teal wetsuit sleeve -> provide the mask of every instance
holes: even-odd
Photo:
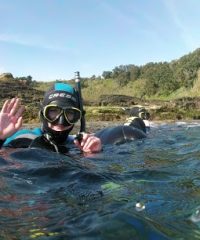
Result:
[[[8,138],[4,141],[0,142],[0,149],[2,145],[4,147],[21,148],[25,148],[29,147],[36,138],[42,136],[43,134],[42,130],[40,128],[36,128],[32,130],[28,129],[22,129],[18,131],[10,137]],[[66,144],[70,144],[73,143],[74,139],[75,136],[71,135],[69,135],[66,140]]]
[[[11,142],[17,139],[28,139],[32,140],[37,137],[43,134],[42,133],[42,132],[40,128],[36,128],[32,130],[28,129],[22,129],[18,131],[10,137],[6,139],[4,143],[3,142],[3,146],[8,146],[12,143]]]

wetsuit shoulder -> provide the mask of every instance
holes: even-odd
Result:
[[[33,140],[37,137],[42,135],[42,132],[40,128],[36,128],[32,130],[30,129],[22,129],[18,131],[10,137],[6,139],[6,140],[3,145],[3,146],[8,147],[6,146],[11,147],[19,148],[22,147],[28,147]]]
[[[135,127],[122,125],[118,125],[120,126],[108,127],[103,129],[95,133],[95,136],[100,138],[103,145],[104,144],[116,144],[123,143],[127,141],[132,140],[141,139],[146,137],[146,134],[142,130]]]

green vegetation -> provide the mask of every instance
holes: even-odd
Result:
[[[196,49],[195,51],[184,56],[179,59],[170,62],[148,63],[142,66],[137,66],[132,64],[126,65],[121,65],[116,67],[112,70],[104,71],[101,76],[94,76],[82,79],[82,93],[87,111],[86,118],[96,120],[120,120],[124,119],[125,115],[121,107],[124,106],[131,107],[135,104],[145,105],[150,109],[153,119],[200,119],[200,113],[199,109],[200,103],[200,49]],[[44,93],[54,82],[38,82],[33,80],[31,76],[14,78],[11,73],[5,73],[0,76],[0,88],[1,104],[6,99],[16,96],[21,97],[23,102],[28,107],[25,116],[25,121],[35,121],[38,117],[38,110],[39,104],[43,97]],[[112,100],[109,105],[108,101],[105,108],[105,101],[101,100],[111,95],[115,96],[119,101]],[[121,100],[123,96],[128,96],[133,98],[133,100]],[[151,105],[160,105],[154,110]],[[71,79],[70,84],[74,85],[74,80]],[[68,82],[67,78],[61,82]],[[54,81],[59,83],[59,80]]]
[[[166,100],[189,96],[195,97],[200,96],[200,49],[194,50],[194,52],[184,56],[177,60],[170,62],[148,63],[143,66],[127,65],[123,65],[116,67],[111,71],[104,71],[102,74],[103,79],[96,78],[84,80],[84,96],[88,99],[97,99],[102,93],[107,94],[113,93],[116,94],[121,94],[133,96],[145,99],[155,99]]]
[[[100,106],[101,107],[94,106],[96,107],[87,106],[85,107],[86,113],[86,120],[91,121],[89,120],[98,121],[121,121],[125,120],[125,113],[121,107],[114,107],[108,106],[104,107]]]

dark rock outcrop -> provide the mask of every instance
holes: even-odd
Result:
[[[40,101],[43,99],[44,93],[43,91],[40,91],[33,88],[19,81],[14,79],[15,80],[4,81],[0,81],[0,106],[1,108],[5,100],[10,99],[15,97],[19,97],[22,101],[22,104],[26,106],[26,110],[24,113],[24,122],[29,122],[34,119],[38,119],[38,113],[40,105]]]
[[[98,105],[101,106],[113,105],[122,106],[127,106],[139,104],[139,102],[142,102],[142,100],[138,98],[133,97],[124,95],[101,95],[99,99]]]
[[[10,73],[3,73],[1,74],[0,75],[0,80],[13,80],[14,78],[12,74]]]

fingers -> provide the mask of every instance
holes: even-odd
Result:
[[[13,116],[17,111],[17,110],[20,105],[21,101],[20,99],[16,97],[17,98],[13,98],[9,100],[6,100],[3,105],[1,112],[4,113],[11,113]]]
[[[75,146],[81,147],[82,151],[89,153],[100,152],[102,148],[101,141],[101,140],[93,135],[89,134],[83,134],[83,138],[80,144],[78,141],[73,142],[77,145]]]
[[[15,116],[17,119],[22,116],[23,111],[24,113],[25,107],[24,106],[20,106],[15,114]]]
[[[6,113],[10,113],[13,107],[13,106],[17,100],[19,98],[11,98],[13,99],[9,100],[6,111]]]
[[[21,101],[19,98],[15,98],[13,99],[12,99],[10,103],[9,110],[12,116],[13,115],[14,116],[18,110],[19,105],[20,107]]]
[[[10,100],[6,100],[4,104],[3,105],[1,112],[3,113],[7,113],[17,118],[19,118],[22,114],[25,108],[23,107],[25,106],[21,106],[21,101],[20,99],[16,97],[17,98],[13,98]]]
[[[87,139],[85,146],[84,144],[83,151],[86,152],[92,153],[99,152],[100,152],[102,148],[101,146],[101,142],[100,139],[94,136],[89,138],[88,137],[88,141]]]
[[[6,113],[10,102],[10,100],[6,100],[3,105],[1,112],[4,113]]]
[[[15,129],[17,130],[21,128],[22,124],[22,117],[19,117],[15,125]]]
[[[91,148],[92,148],[93,145],[94,147],[95,142],[95,138],[94,140],[92,136],[90,136],[85,142],[85,144],[83,146],[83,151],[86,152],[93,152]]]

